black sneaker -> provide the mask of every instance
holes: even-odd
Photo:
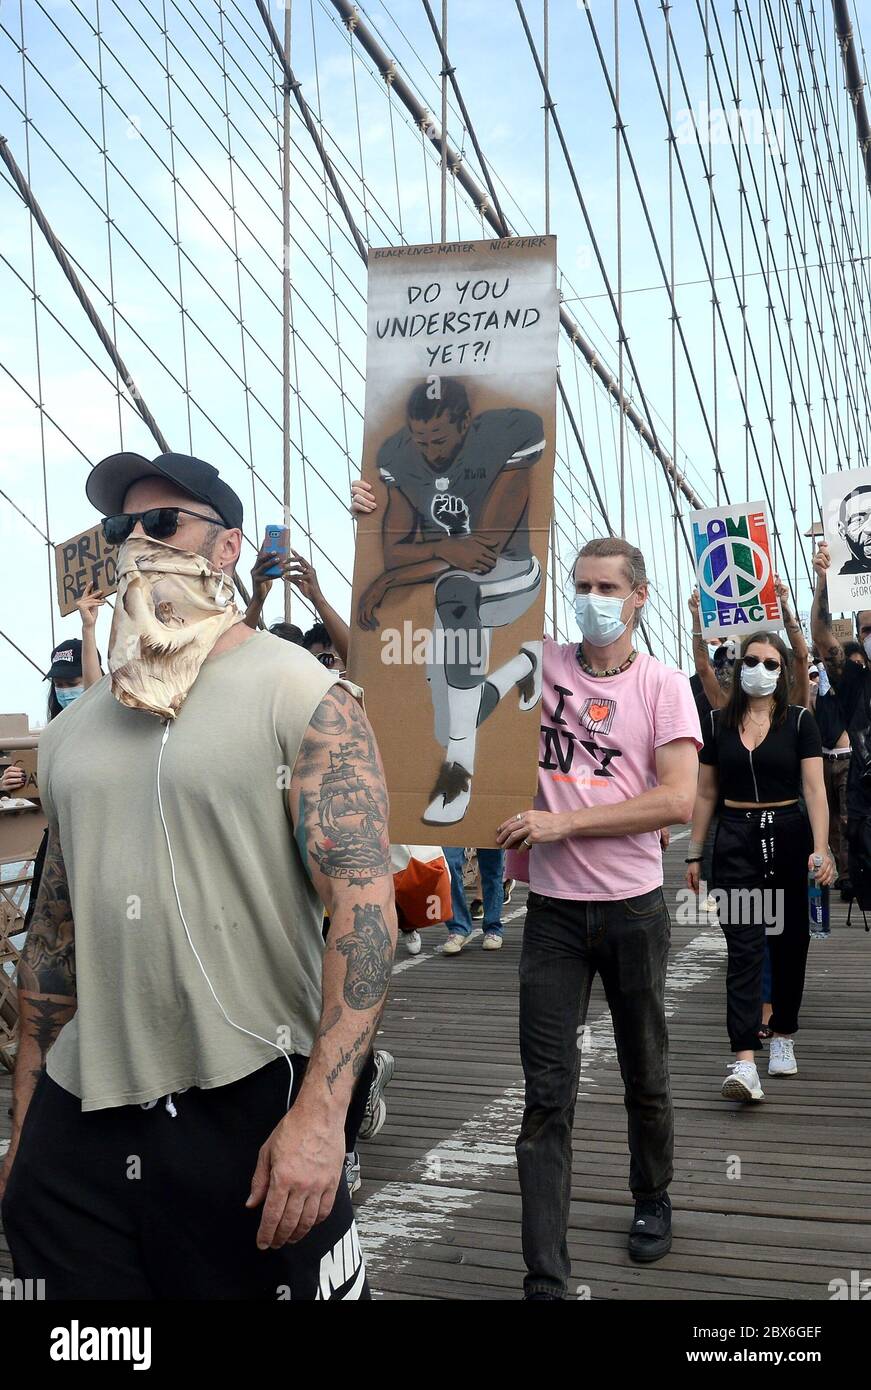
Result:
[[[629,1236],[628,1249],[631,1259],[640,1262],[654,1262],[669,1252],[672,1244],[671,1221],[671,1204],[668,1194],[664,1193],[659,1198],[636,1200],[635,1213]]]
[[[507,879],[503,881],[503,905],[508,905],[511,900],[513,890],[515,886],[515,879]]]
[[[479,921],[484,919],[484,907],[482,899],[476,898],[472,900],[470,907],[470,916],[473,921]]]
[[[538,1290],[530,1293],[524,1293],[523,1297],[523,1301],[563,1301],[562,1296],[556,1293],[543,1291]]]

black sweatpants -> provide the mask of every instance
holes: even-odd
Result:
[[[28,1109],[1,1213],[17,1278],[44,1279],[47,1299],[174,1300],[265,1300],[364,1299],[370,1297],[347,1184],[340,1173],[333,1212],[298,1244],[260,1251],[255,1244],[262,1208],[245,1208],[259,1149],[286,1111],[289,1074],[286,1060],[279,1058],[235,1083],[210,1090],[190,1089],[170,1097],[177,1113],[174,1119],[162,1100],[148,1110],[136,1105],[82,1113],[79,1100],[43,1074]],[[306,1058],[293,1056],[295,1097],[304,1075]]]
[[[798,804],[764,811],[722,807],[713,854],[713,884],[718,901],[718,913],[728,948],[727,987],[727,1028],[733,1052],[759,1049],[765,943],[767,939],[771,964],[773,1013],[769,1024],[774,1032],[789,1035],[796,1033],[804,986],[809,937],[807,886],[808,859],[813,849],[813,837],[806,813]]]

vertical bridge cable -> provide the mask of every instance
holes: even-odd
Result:
[[[672,392],[671,449],[673,458],[678,458],[677,405],[677,333],[678,319],[675,295],[674,165],[674,135],[672,117],[672,85],[670,31],[670,4],[664,0],[661,6],[665,30],[666,66],[667,136],[669,256],[669,294],[671,305],[670,323],[671,377]],[[673,495],[674,508],[675,594],[677,610],[681,612],[680,557],[678,532],[679,520],[679,498],[676,489]],[[681,668],[683,655],[683,623],[677,622],[676,627],[676,665]]]
[[[46,558],[52,648],[55,644],[52,550],[48,537],[50,525],[43,394],[36,265],[35,239],[32,218],[29,218],[29,230],[35,353],[38,399],[39,405],[38,416],[39,420],[43,502],[46,536]],[[30,151],[30,122],[29,117],[23,0],[19,0],[19,16],[21,40],[22,78],[22,95],[24,110],[25,150],[28,181],[31,174]]]
[[[219,31],[218,38],[220,44],[224,107],[226,127],[226,150],[229,168],[229,185],[233,235],[233,257],[235,269],[237,313],[240,335],[240,351],[242,386],[245,410],[252,500],[253,528],[255,537],[259,536],[256,493],[250,395],[248,381],[245,324],[244,320],[236,192],[235,163],[232,141],[232,125],[230,117],[230,96],[227,66],[227,49],[224,34],[225,13],[223,3],[219,3],[218,10]]]
[[[552,635],[554,640],[558,640],[557,598],[558,545],[557,540],[556,515],[554,509],[551,516],[550,533],[550,543],[552,606]],[[545,104],[543,111],[544,216],[545,222],[545,235],[550,235],[550,208],[549,113]],[[543,0],[543,62],[546,82],[549,82],[549,9],[548,0]],[[554,477],[554,489],[556,485],[556,477]]]
[[[644,411],[643,416],[628,397],[621,398],[617,381],[564,305],[560,306],[560,320],[562,328],[576,350],[580,351],[602,385],[621,409],[666,473],[696,508],[704,505],[659,441],[647,401],[639,385]],[[412,115],[423,135],[440,151],[440,135],[430,115],[354,8],[350,0],[328,0],[346,23],[353,16],[355,20],[353,35],[374,62],[381,76],[394,67],[393,91]],[[510,228],[498,212],[489,206],[487,198],[477,181],[448,148],[449,160],[457,179],[499,236],[510,235]],[[537,51],[531,42],[532,53],[537,61]],[[554,127],[560,135],[559,125],[554,116]],[[255,0],[262,13],[263,0]],[[538,61],[539,77],[544,76]],[[574,169],[569,159],[570,173]]]
[[[335,197],[348,225],[363,263],[368,265],[368,248],[351,212],[332,163],[318,129],[310,108],[301,93],[301,85],[296,79],[269,13],[265,0],[255,0],[277,56],[282,65],[285,76],[330,183]]]
[[[624,312],[623,289],[622,218],[622,134],[623,128],[620,112],[620,87],[619,0],[614,0],[614,71],[615,111],[615,163],[616,211],[617,299],[619,318],[622,325]],[[625,536],[626,525],[625,510],[625,441],[626,429],[624,412],[619,410],[619,481],[620,503],[620,535]],[[618,380],[620,396],[624,395],[624,338],[621,330],[618,334]],[[672,457],[677,458],[673,442]]]
[[[441,72],[441,150],[440,191],[441,205],[440,238],[443,245],[447,239],[447,184],[448,162],[447,129],[448,105],[448,76],[447,63],[444,61]],[[446,50],[447,42],[447,23],[448,9],[447,0],[442,0],[441,19],[442,42]]]
[[[503,213],[493,180],[460,89],[454,67],[450,64],[445,43],[428,0],[423,0],[423,6],[439,47],[443,65],[447,69],[452,88],[465,126],[469,133],[481,173],[485,181],[492,206],[488,208],[486,199],[481,196],[474,198],[482,219],[486,216],[499,237],[511,236],[511,229]],[[392,85],[396,76],[395,63],[390,63],[390,75],[385,77]],[[468,192],[472,191],[461,175],[460,180]]]
[[[193,455],[192,418],[189,370],[187,350],[187,329],[184,299],[181,243],[175,151],[175,136],[172,109],[172,81],[169,65],[169,43],[166,10],[166,0],[163,0],[162,9],[163,18],[164,58],[167,92],[167,128],[169,135],[169,146],[174,220],[174,224],[178,285],[178,301],[180,309],[181,336],[185,403],[187,415],[189,448]]]
[[[283,411],[282,422],[282,495],[284,511],[283,521],[290,537],[291,514],[290,501],[291,476],[290,471],[291,454],[290,421],[290,288],[291,282],[290,259],[290,135],[291,131],[290,112],[291,90],[287,76],[283,83],[282,196],[283,255],[282,264],[283,381],[282,386]],[[291,53],[291,0],[285,0],[284,45],[289,60]],[[285,582],[283,586],[284,610],[284,622],[291,622],[291,586]]]
[[[606,292],[619,332],[624,332],[624,326],[620,317],[616,300],[569,149],[560,121],[554,109],[536,45],[531,33],[522,0],[514,0],[539,79],[543,87],[549,111],[562,151],[567,170],[578,202]],[[641,431],[646,440],[650,442],[668,477],[672,486],[679,486],[695,502],[695,494],[659,442],[649,404],[640,384],[640,377],[630,347],[626,341],[627,359],[641,397],[646,423],[646,430]],[[617,385],[610,373],[606,373],[612,395],[616,392],[618,405],[628,413],[632,407],[619,393]],[[691,553],[690,542],[682,526],[682,532],[687,551]]]

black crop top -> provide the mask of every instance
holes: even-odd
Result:
[[[798,798],[801,794],[801,761],[806,758],[822,756],[822,747],[819,729],[813,717],[804,707],[790,705],[782,725],[769,731],[762,743],[752,753],[742,744],[738,730],[723,727],[721,710],[712,710],[702,723],[704,744],[699,756],[701,763],[719,769],[719,798],[732,801],[773,803]]]

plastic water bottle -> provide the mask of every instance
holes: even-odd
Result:
[[[826,938],[830,935],[829,912],[829,890],[827,886],[822,886],[817,882],[813,872],[808,874],[808,901],[809,933],[812,938]],[[822,865],[822,856],[814,854],[813,859],[814,868],[818,870]]]

